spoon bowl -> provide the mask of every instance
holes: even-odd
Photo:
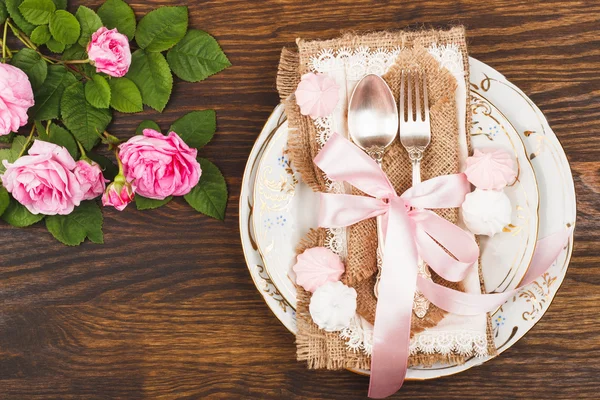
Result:
[[[387,83],[379,76],[371,74],[361,79],[355,88],[350,99],[348,110],[348,127],[349,135],[353,142],[371,156],[380,162],[386,148],[395,140],[398,130],[398,111],[394,97]],[[380,153],[380,157],[374,157],[373,152]]]

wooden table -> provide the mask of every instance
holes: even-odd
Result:
[[[118,115],[109,130],[121,137],[129,137],[142,119],[155,118],[165,127],[189,110],[213,108],[218,112],[218,135],[201,154],[217,163],[227,178],[230,196],[225,223],[198,215],[179,199],[156,211],[139,212],[133,206],[122,212],[105,209],[105,246],[89,244],[70,249],[56,242],[41,225],[19,230],[0,223],[0,399],[127,398],[194,398],[345,399],[366,397],[368,379],[348,372],[310,371],[295,360],[294,338],[274,317],[253,285],[245,264],[238,232],[238,203],[242,175],[248,154],[262,126],[276,104],[275,77],[281,46],[291,46],[297,36],[316,38],[334,37],[343,29],[368,30],[464,24],[468,27],[470,54],[497,69],[527,93],[544,112],[563,145],[571,163],[577,189],[579,214],[573,258],[566,278],[550,310],[535,328],[499,358],[460,374],[431,382],[408,382],[396,398],[425,399],[595,399],[600,398],[600,245],[600,139],[600,5],[598,1],[383,1],[349,0],[209,1],[189,0],[191,27],[207,30],[218,38],[234,67],[197,85],[177,81],[172,100],[162,115],[150,110],[134,116]],[[130,1],[137,13],[172,1]],[[96,8],[100,0],[71,2],[73,11],[78,2]]]

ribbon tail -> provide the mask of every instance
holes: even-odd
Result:
[[[476,315],[491,311],[499,307],[510,298],[518,293],[520,289],[532,283],[550,268],[558,257],[571,236],[572,228],[555,233],[538,241],[534,255],[528,271],[525,276],[521,285],[514,289],[500,293],[480,294],[462,292],[442,286],[422,277],[418,277],[417,285],[419,289],[431,303],[449,312],[461,315]]]
[[[523,282],[522,286],[528,285],[535,280],[541,275],[546,272],[549,268],[559,256],[563,249],[567,244],[573,232],[573,228],[571,227],[565,229],[539,240],[538,240],[534,254],[529,268],[523,278]]]
[[[417,268],[417,252],[410,221],[406,213],[404,203],[400,198],[390,199],[390,208],[385,241],[384,254],[374,330],[369,397],[374,398],[384,398],[393,394],[401,388],[407,371],[409,352],[412,307],[416,288]]]
[[[415,210],[408,213],[416,224],[415,237],[420,256],[438,275],[451,282],[457,282],[464,279],[473,265],[477,262],[479,255],[479,248],[473,237],[464,230],[434,213],[428,210]]]

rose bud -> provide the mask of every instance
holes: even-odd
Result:
[[[108,185],[102,197],[102,202],[103,206],[111,206],[120,211],[124,210],[129,203],[133,201],[136,189],[134,184],[127,182],[121,171],[115,178],[114,182]]]

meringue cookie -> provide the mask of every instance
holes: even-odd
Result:
[[[470,182],[479,189],[489,189],[500,190],[514,181],[516,177],[516,173],[513,160],[510,154],[503,150],[498,150],[488,149],[483,151],[475,149],[473,156],[467,158],[466,163],[466,168],[464,172]]]
[[[506,194],[502,191],[477,189],[471,193],[467,194],[461,208],[464,223],[471,232],[477,235],[493,236],[497,233],[501,232],[504,227],[510,224],[512,211],[510,200]]]
[[[303,75],[295,93],[296,101],[300,108],[301,114],[308,115],[312,118],[324,117],[332,113],[336,106],[339,100],[339,86],[334,79],[324,74],[307,73]]]
[[[306,290],[314,293],[317,288],[328,282],[334,282],[339,281],[345,269],[340,257],[327,248],[321,247],[314,247],[297,256],[297,263],[293,266],[293,270],[296,275],[296,284],[300,285]]]
[[[354,288],[349,287],[338,281],[336,282],[328,282],[318,288],[311,297],[309,308],[310,314],[313,320],[319,328],[329,332],[340,331],[349,325],[356,312],[357,302],[357,294]]]

